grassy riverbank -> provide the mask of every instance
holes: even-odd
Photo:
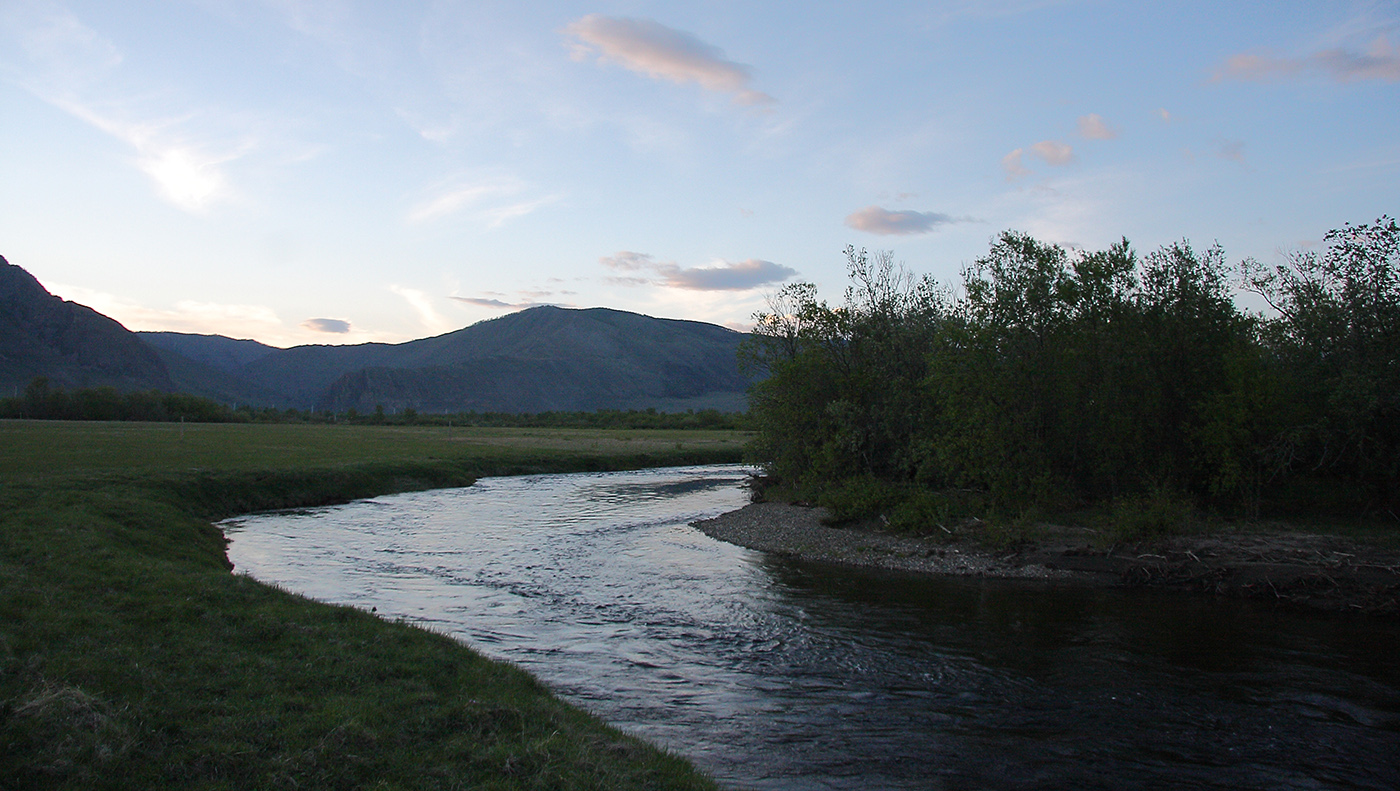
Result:
[[[208,520],[254,510],[331,503],[384,493],[468,483],[481,475],[622,468],[737,460],[744,437],[731,432],[456,429],[364,426],[116,424],[4,421],[0,423],[0,788],[711,788],[687,763],[618,732],[558,700],[525,673],[482,657],[447,638],[347,608],[319,604],[229,573],[222,535]]]

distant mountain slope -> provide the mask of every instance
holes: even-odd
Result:
[[[177,391],[205,397],[230,405],[248,405],[256,407],[275,407],[282,409],[298,405],[284,393],[262,387],[248,380],[238,371],[227,371],[199,361],[190,359],[166,348],[156,347],[156,351],[165,365]]]
[[[717,392],[731,395],[709,401],[741,409],[748,382],[738,371],[736,353],[744,335],[719,326],[692,321],[661,319],[606,308],[576,309],[540,307],[481,322],[447,334],[395,345],[303,346],[264,356],[245,367],[248,377],[262,387],[289,393],[294,399],[320,409],[413,408],[423,411],[497,411],[592,410],[602,408],[677,408],[683,401]]]
[[[0,388],[20,391],[36,376],[48,376],[54,385],[69,388],[112,384],[121,389],[178,390],[238,405],[372,411],[379,404],[395,412],[409,407],[423,412],[492,411],[515,412],[644,408],[744,410],[748,381],[738,370],[736,352],[745,335],[719,326],[692,321],[659,319],[617,310],[540,307],[486,321],[443,335],[398,344],[312,345],[281,349],[248,340],[170,332],[132,333],[108,317],[49,294],[31,275],[0,257]]]
[[[49,293],[31,274],[0,257],[0,391],[8,395],[22,389],[37,376],[47,376],[52,385],[66,388],[112,386],[125,390],[175,390],[165,365],[154,350],[119,323],[83,305],[66,301]]]
[[[285,408],[299,404],[288,394],[261,386],[249,380],[244,371],[245,366],[265,356],[284,351],[252,340],[237,340],[222,336],[167,332],[137,332],[138,336],[156,349],[177,390],[207,397],[226,404]]]
[[[172,332],[146,332],[137,333],[145,342],[157,348],[174,352],[185,358],[231,373],[237,372],[250,363],[265,356],[283,350],[252,340],[227,338],[223,336]]]

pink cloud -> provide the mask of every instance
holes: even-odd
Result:
[[[876,206],[869,206],[853,213],[845,219],[845,226],[858,230],[883,235],[901,235],[929,233],[940,226],[956,223],[958,219],[942,213],[907,211],[892,211]]]
[[[1400,82],[1400,51],[1391,45],[1385,36],[1378,36],[1364,52],[1337,48],[1322,51],[1303,57],[1276,56],[1264,50],[1231,56],[1216,72],[1213,81],[1230,79],[1260,82],[1297,78],[1309,75],[1321,75],[1338,82],[1377,80],[1392,82]]]
[[[615,18],[592,13],[567,26],[564,31],[581,42],[575,49],[575,57],[584,58],[596,51],[600,61],[614,62],[632,71],[654,78],[682,84],[693,82],[710,91],[733,94],[735,102],[744,105],[772,105],[776,99],[750,87],[751,75],[747,66],[725,59],[722,51],[688,33],[670,28],[648,19]]]

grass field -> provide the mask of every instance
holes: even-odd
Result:
[[[536,430],[347,426],[0,422],[0,788],[708,788],[713,785],[684,762],[624,735],[561,702],[527,675],[438,635],[346,608],[319,604],[229,573],[221,534],[208,520],[251,510],[330,503],[394,491],[464,484],[481,475],[632,467],[737,460],[745,437],[732,432]]]
[[[504,460],[547,454],[614,456],[682,452],[738,453],[748,436],[732,431],[467,428],[293,424],[203,424],[2,420],[0,424],[0,481],[108,471],[151,471],[163,473],[342,466],[378,462],[421,462],[462,458]]]

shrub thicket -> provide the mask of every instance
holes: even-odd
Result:
[[[790,285],[774,296],[742,353],[767,375],[751,392],[752,458],[802,498],[828,501],[842,514],[918,512],[933,492],[973,493],[992,510],[1064,509],[1167,497],[1247,514],[1265,511],[1400,512],[1400,227],[1384,216],[1378,222],[1332,231],[1323,250],[1299,253],[1272,270],[1250,260],[1231,267],[1218,245],[1201,251],[1181,241],[1140,258],[1125,240],[1099,252],[1072,251],[1013,232],[1002,233],[989,252],[964,271],[960,294],[909,274],[886,254],[847,249],[851,287],[838,307],[820,301],[812,284]],[[1236,285],[1264,296],[1276,310],[1267,315],[1244,312],[1231,299]]]

